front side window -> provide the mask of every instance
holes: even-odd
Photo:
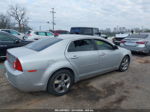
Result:
[[[98,50],[113,50],[113,46],[110,44],[104,41],[100,40],[94,40]]]
[[[13,41],[15,40],[8,35],[1,33],[0,34],[0,41]]]
[[[79,40],[71,42],[70,46],[69,44],[68,52],[72,52],[85,51],[90,51],[94,50],[94,46],[91,40],[87,39],[83,39],[85,40]]]

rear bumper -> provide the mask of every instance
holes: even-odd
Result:
[[[44,86],[45,87],[43,83],[40,83],[40,79],[37,78],[32,76],[32,74],[29,74],[15,70],[9,65],[8,61],[5,61],[4,65],[5,65],[6,72],[5,75],[8,80],[11,84],[12,85],[16,88],[22,91],[28,92],[31,91],[40,91],[45,90]]]
[[[145,46],[146,47],[139,47],[127,46],[121,44],[120,46],[134,52],[140,52],[145,53],[149,53],[149,49]]]

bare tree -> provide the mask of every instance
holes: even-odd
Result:
[[[12,24],[11,23],[10,19],[7,15],[1,14],[0,15],[0,28],[5,29],[6,28],[10,28]]]
[[[27,25],[28,17],[26,17],[26,9],[24,7],[20,7],[17,3],[16,5],[12,5],[9,7],[8,14],[17,21],[18,27],[19,27],[19,31],[21,32],[25,25],[26,27]]]

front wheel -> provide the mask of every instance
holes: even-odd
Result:
[[[60,96],[66,94],[69,90],[73,83],[73,75],[69,70],[63,69],[64,70],[60,70],[54,73],[53,75],[49,80],[47,87],[47,91],[52,94]]]
[[[122,59],[119,69],[120,72],[124,72],[124,71],[128,70],[129,64],[130,64],[130,60],[129,56],[126,56]]]

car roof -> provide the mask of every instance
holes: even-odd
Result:
[[[67,40],[65,39],[70,40],[84,39],[86,38],[87,39],[99,39],[107,41],[105,40],[107,39],[103,39],[102,37],[95,36],[83,35],[69,34],[64,34],[60,35],[56,38],[62,38],[60,39]]]
[[[33,30],[29,30],[27,31],[36,32],[52,32],[50,31],[45,31]]]
[[[99,29],[96,27],[71,27],[71,29],[74,28],[86,28],[84,29],[88,28],[95,29],[95,28]]]

